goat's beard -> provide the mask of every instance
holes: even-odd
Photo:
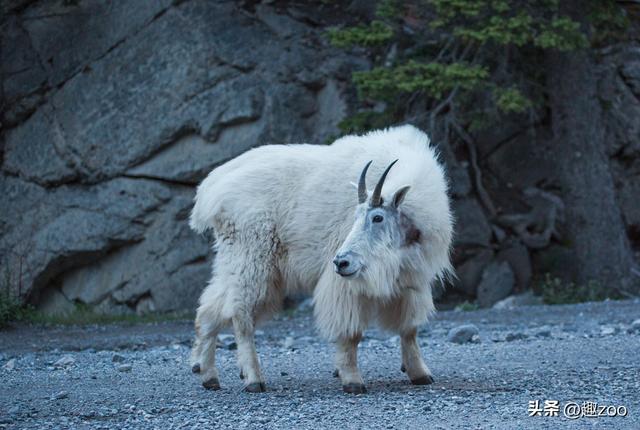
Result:
[[[375,250],[375,256],[368,256],[364,258],[365,263],[358,274],[352,278],[346,279],[349,285],[348,286],[353,292],[357,294],[374,298],[390,299],[397,295],[397,280],[399,276],[401,268],[402,258],[401,254],[396,250],[388,248],[380,248]]]

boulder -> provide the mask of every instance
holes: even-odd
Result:
[[[517,240],[512,240],[505,244],[505,246],[497,253],[496,258],[499,261],[506,261],[509,265],[515,277],[515,286],[518,291],[524,291],[529,288],[532,276],[532,268],[528,248],[519,241]]]
[[[481,246],[488,247],[489,245],[492,233],[489,223],[479,203],[474,198],[462,198],[464,199],[454,200],[452,204],[454,215],[456,219],[456,229],[455,242],[456,246]]]
[[[483,271],[480,283],[477,292],[477,302],[480,307],[490,307],[510,294],[513,290],[515,283],[515,277],[508,263],[503,261],[503,262],[494,261],[487,266]]]
[[[493,258],[493,252],[489,249],[483,249],[456,268],[457,279],[454,280],[453,284],[455,288],[468,295],[475,297],[477,293],[477,288],[481,278],[483,271],[485,268]]]

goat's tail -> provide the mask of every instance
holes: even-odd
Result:
[[[216,191],[215,183],[217,182],[218,176],[214,170],[204,180],[198,187],[194,200],[195,202],[192,212],[191,212],[189,225],[196,232],[201,233],[209,229],[213,228],[213,220],[218,208],[220,197]]]

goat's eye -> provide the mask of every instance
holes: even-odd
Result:
[[[373,216],[372,220],[374,223],[378,223],[382,222],[384,218],[383,217],[382,215],[376,215],[374,216]]]

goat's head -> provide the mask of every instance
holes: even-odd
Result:
[[[368,162],[361,173],[358,185],[358,204],[355,211],[355,219],[351,230],[336,254],[333,262],[336,273],[345,278],[355,278],[369,267],[376,267],[387,265],[392,261],[396,261],[403,247],[407,247],[420,240],[420,232],[402,211],[400,206],[411,186],[403,186],[396,190],[388,202],[384,201],[381,195],[383,186],[388,173],[398,159],[389,165],[380,178],[370,196],[366,186],[366,173],[372,161]]]

